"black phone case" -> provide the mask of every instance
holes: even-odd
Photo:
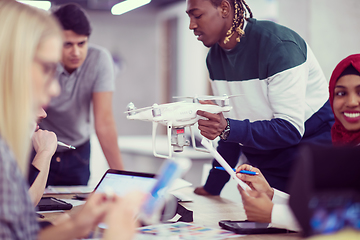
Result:
[[[38,211],[42,211],[57,210],[69,210],[72,208],[72,204],[67,203],[59,199],[52,197],[42,197],[40,201],[37,206]]]
[[[242,228],[236,225],[236,223],[243,222],[250,222],[248,221],[237,221],[223,220],[219,222],[219,226],[223,228],[224,229],[232,231],[238,234],[263,234],[282,233],[287,233],[294,232],[286,229],[276,228],[269,227],[271,228]]]

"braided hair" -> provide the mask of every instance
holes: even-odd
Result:
[[[232,24],[232,25],[228,31],[224,40],[225,45],[234,34],[236,31],[239,35],[236,39],[237,42],[240,42],[240,39],[244,34],[245,33],[243,29],[245,20],[250,18],[246,15],[249,15],[251,19],[252,17],[253,19],[253,15],[251,10],[245,1],[246,0],[228,0],[234,9],[234,18]],[[216,7],[220,5],[223,0],[210,0],[212,4]]]

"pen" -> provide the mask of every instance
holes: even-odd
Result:
[[[226,171],[223,167],[219,167],[215,166],[215,169],[222,170],[222,171]],[[236,172],[236,169],[234,168],[231,169],[235,172]]]
[[[241,170],[240,173],[251,175],[257,175],[258,173],[253,171],[243,170]]]
[[[59,146],[63,146],[68,148],[71,149],[76,149],[74,146],[66,144],[60,141],[57,142]]]
[[[241,170],[240,173],[251,175],[256,175],[259,173],[255,172],[246,170]],[[226,170],[222,167],[215,167],[215,169],[221,170],[225,171]],[[237,169],[233,168],[234,171],[237,171],[235,170]]]

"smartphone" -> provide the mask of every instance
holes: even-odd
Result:
[[[175,159],[166,159],[162,165],[159,172],[156,176],[156,182],[150,192],[141,209],[139,216],[140,220],[145,224],[153,224],[159,222],[163,211],[167,209],[163,209],[165,204],[167,191],[174,181],[187,171],[191,165],[191,160],[187,158],[177,158]]]
[[[271,224],[267,223],[263,223],[247,221],[237,221],[223,220],[219,222],[219,226],[227,230],[228,230],[232,231],[238,234],[260,234],[281,233],[286,233],[295,232],[286,229],[270,227],[269,225]]]
[[[59,210],[69,210],[73,207],[72,204],[66,202],[56,198],[52,197],[42,197],[37,206],[38,211],[42,211]]]

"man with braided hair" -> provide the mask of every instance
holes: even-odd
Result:
[[[299,144],[306,143],[331,144],[330,130],[334,120],[328,100],[327,81],[315,57],[307,43],[294,31],[278,24],[268,21],[259,21],[253,18],[251,10],[244,0],[187,0],[187,13],[190,18],[190,28],[202,43],[210,48],[206,61],[214,95],[241,95],[229,101],[233,109],[226,115],[198,111],[198,115],[203,116],[209,120],[198,120],[200,133],[209,140],[220,136],[217,150],[232,167],[236,167],[240,155],[244,154],[250,164],[260,169],[271,186],[287,192],[287,183],[290,176],[290,170],[296,157],[296,150]],[[212,168],[205,185],[195,189],[195,193],[206,195],[219,195],[229,176],[226,172]],[[213,167],[219,164],[214,160]],[[250,16],[246,17],[246,11]]]

